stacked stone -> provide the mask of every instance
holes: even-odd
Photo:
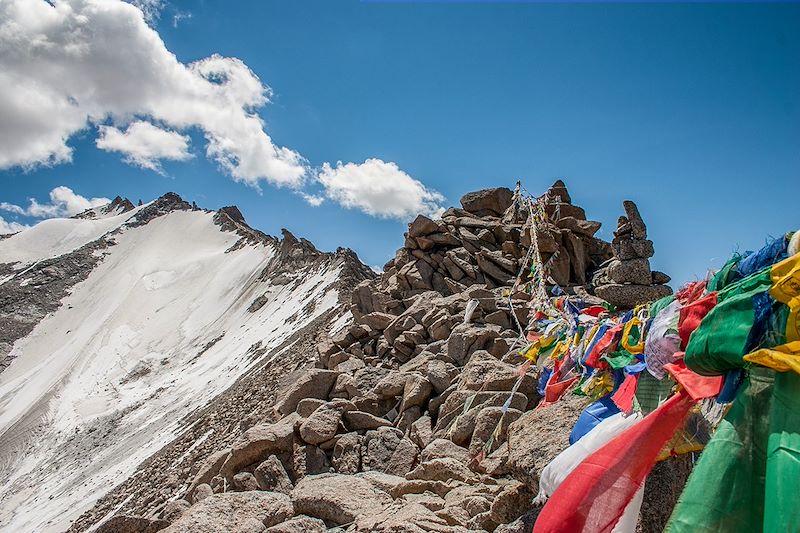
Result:
[[[538,242],[543,261],[547,264],[553,254],[558,254],[551,260],[550,275],[553,281],[563,288],[582,286],[586,284],[592,272],[601,264],[610,258],[612,254],[610,244],[594,236],[601,226],[601,222],[587,220],[584,209],[572,204],[571,197],[563,181],[557,180],[546,193],[545,210],[550,221],[544,225]]]
[[[400,315],[406,308],[405,299],[433,290],[444,296],[460,294],[475,284],[493,289],[511,284],[519,272],[531,242],[530,228],[526,223],[529,214],[525,206],[513,205],[513,192],[506,188],[492,188],[466,194],[461,200],[461,208],[449,208],[438,221],[420,215],[410,224],[402,247],[384,267],[384,275],[376,280],[363,283],[355,290],[351,311],[356,318],[373,312]],[[600,222],[587,220],[583,209],[572,204],[570,196],[563,182],[559,180],[548,190],[546,209],[550,219],[538,233],[538,247],[544,261],[550,261],[550,272],[553,282],[567,289],[584,287],[596,268],[612,256],[611,245],[593,236],[601,226]]]
[[[620,216],[612,243],[614,257],[594,274],[593,281],[596,295],[621,308],[631,308],[637,305],[656,300],[672,293],[672,289],[666,285],[670,280],[669,276],[662,272],[651,270],[649,258],[654,255],[653,242],[647,238],[647,228],[634,201],[627,200],[622,202],[627,216]]]

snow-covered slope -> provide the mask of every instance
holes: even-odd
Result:
[[[20,262],[13,268],[69,252],[99,237],[114,244],[92,252],[103,256],[91,273],[74,287],[56,311],[45,316],[28,335],[13,343],[10,366],[0,374],[0,531],[62,531],[100,496],[130,475],[138,464],[178,435],[185,416],[206,404],[269,355],[291,335],[338,304],[337,282],[346,259],[343,255],[314,253],[305,261],[300,243],[290,255],[290,245],[249,229],[233,216],[191,209],[173,209],[143,217],[145,206],[99,219],[49,220],[0,243],[0,263]],[[291,268],[281,268],[292,254],[294,263]]]
[[[117,228],[133,217],[146,206],[141,206],[132,210],[97,219],[83,218],[61,218],[45,220],[28,229],[0,241],[0,263],[17,263],[21,266],[45,259],[61,256],[99,238],[105,234]]]

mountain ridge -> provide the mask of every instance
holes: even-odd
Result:
[[[357,282],[375,275],[350,251],[320,252],[309,242],[286,233],[281,240],[249,227],[235,206],[213,211],[201,209],[169,192],[150,203],[136,206],[122,197],[70,219],[52,219],[0,241],[0,445],[0,522],[21,530],[60,531],[98,497],[132,473],[137,465],[186,429],[181,421],[231,388],[236,381],[273,360],[322,326],[341,317],[341,299]],[[95,456],[91,466],[84,463],[87,454]],[[24,508],[10,503],[25,500]]]

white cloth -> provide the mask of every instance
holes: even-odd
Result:
[[[675,300],[655,316],[648,331],[645,341],[644,353],[646,366],[649,373],[661,381],[666,375],[663,366],[674,361],[674,354],[680,350],[680,338],[678,332],[678,324],[680,316],[681,303]]]
[[[555,491],[564,480],[580,463],[615,437],[642,419],[641,413],[635,413],[626,417],[623,413],[618,413],[603,420],[579,440],[556,456],[542,471],[539,481],[539,493],[534,501],[535,504],[543,504]]]

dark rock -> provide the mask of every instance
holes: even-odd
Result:
[[[276,456],[272,455],[254,469],[253,474],[260,489],[266,491],[270,491],[289,494],[294,487],[284,466]]]
[[[147,518],[141,516],[123,515],[118,515],[112,517],[100,525],[96,530],[99,533],[155,533],[162,530],[171,524],[167,520]]]
[[[460,202],[464,210],[482,216],[485,214],[501,216],[512,203],[513,199],[513,192],[506,188],[490,188],[468,193],[461,197]]]
[[[438,229],[438,225],[426,216],[422,215],[418,215],[414,221],[409,224],[408,228],[408,236],[413,238],[427,235],[436,232]]]
[[[632,201],[626,200],[622,202],[625,210],[628,221],[629,221],[632,233],[634,239],[646,239],[647,235],[647,231],[646,226],[640,214],[637,205]]]
[[[633,259],[629,260],[614,260],[608,266],[608,275],[613,282],[618,283],[629,283],[641,285],[650,285],[652,281],[652,275],[648,259]]]

